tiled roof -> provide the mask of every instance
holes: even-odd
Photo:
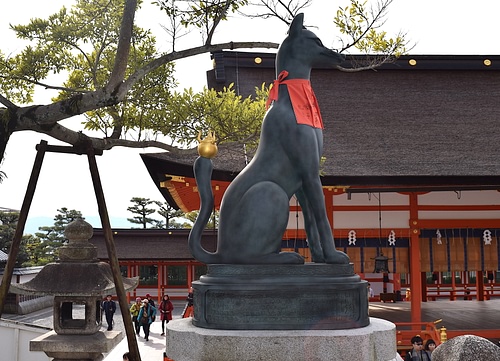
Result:
[[[500,185],[500,149],[497,145],[500,122],[500,56],[414,56],[401,59],[376,71],[366,71],[351,73],[334,70],[312,70],[311,81],[319,102],[324,122],[324,164],[322,181],[324,185],[411,186],[426,184],[442,187],[459,185],[474,187],[495,187]],[[234,58],[227,57],[223,83],[217,84],[213,72],[208,76],[214,86],[223,86],[238,79],[242,94],[265,81],[269,83],[274,78],[274,70],[267,59],[267,68],[261,69],[251,62],[245,62],[240,51],[237,79],[235,73]],[[167,153],[141,155],[154,179],[165,173],[163,166],[176,170],[176,174],[192,176],[192,166],[197,154],[179,156]],[[229,180],[245,166],[245,156],[239,147],[230,147],[222,145],[214,162],[214,179]],[[247,57],[252,60],[256,53],[248,53]],[[413,58],[417,66],[408,65]],[[490,61],[491,66],[486,67],[486,59]],[[159,169],[150,169],[153,165]]]
[[[190,230],[186,229],[178,230],[138,229],[113,229],[113,238],[115,245],[117,256],[119,260],[132,260],[136,261],[159,260],[193,260],[193,257],[188,247],[187,239]],[[104,260],[109,259],[104,237],[104,233],[102,229],[94,229],[93,237],[88,241],[96,246],[99,259]],[[213,251],[216,246],[216,236],[211,230],[206,230],[203,236],[202,243],[203,247],[209,251]]]

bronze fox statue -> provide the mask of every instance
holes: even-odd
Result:
[[[336,66],[344,60],[344,56],[323,46],[319,38],[312,32],[303,28],[303,14],[299,14],[292,21],[287,36],[279,47],[276,59],[276,80],[270,92],[271,105],[263,120],[259,145],[253,159],[231,183],[224,194],[220,210],[217,250],[211,254],[201,246],[201,234],[210,216],[213,206],[211,183],[212,161],[202,156],[195,161],[194,170],[201,201],[200,212],[191,232],[188,241],[191,252],[196,259],[207,264],[304,264],[304,258],[296,252],[280,252],[282,237],[286,229],[289,217],[289,202],[292,196],[296,195],[302,209],[309,246],[313,262],[343,264],[348,263],[350,258],[344,253],[336,250],[332,233],[326,212],[324,196],[319,175],[320,158],[322,154],[323,143],[322,122],[315,96],[310,87],[310,73],[313,66]]]

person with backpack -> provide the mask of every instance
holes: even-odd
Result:
[[[156,308],[149,304],[148,300],[144,298],[143,303],[143,304],[139,312],[138,317],[140,323],[143,328],[145,336],[145,341],[149,341],[150,326],[153,321],[153,318],[156,314]]]
[[[172,312],[174,308],[174,307],[168,295],[164,295],[162,300],[159,306],[160,316],[160,317],[162,324],[162,331],[161,336],[165,336],[165,323],[168,323],[171,319],[172,321]]]

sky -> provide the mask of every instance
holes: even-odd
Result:
[[[442,54],[457,55],[500,55],[498,18],[500,14],[500,0],[394,0],[390,7],[384,28],[390,36],[402,31],[413,46],[409,54],[422,55]],[[29,213],[25,233],[33,233],[39,226],[52,224],[52,219],[62,207],[79,210],[94,227],[100,227],[97,205],[86,156],[46,153]],[[133,216],[128,210],[132,196],[164,201],[156,186],[151,179],[139,155],[143,153],[162,151],[158,149],[138,149],[115,148],[98,157],[97,162],[112,228],[130,227],[125,218]],[[48,136],[32,132],[17,132],[12,135],[7,148],[6,157],[0,169],[7,173],[7,179],[0,183],[0,207],[16,209],[21,209],[36,154],[35,145],[46,139],[49,144],[59,144]],[[72,0],[20,0],[10,3],[0,11],[0,50],[7,55],[21,50],[24,44],[19,42],[9,28],[9,24],[27,24],[32,17],[43,18],[58,11],[62,5],[70,6]],[[214,37],[214,43],[230,41],[266,41],[281,42],[286,34],[286,25],[272,20],[240,19],[232,19],[221,27]],[[313,30],[322,40],[326,47],[338,48],[337,35],[332,20],[338,7],[346,4],[346,0],[313,0],[313,6],[304,10],[306,25],[317,26]],[[210,54],[180,60],[176,64],[176,77],[179,83],[179,90],[190,87],[197,91],[206,86],[206,73],[211,67]],[[146,0],[136,16],[136,23],[143,28],[150,28],[159,38],[159,51],[169,51],[169,44],[160,25],[165,22],[163,14]],[[178,44],[177,50],[200,45],[200,36],[192,32]],[[48,104],[54,92],[41,89],[36,92],[35,104]],[[76,117],[66,121],[65,126],[78,128],[80,121]]]

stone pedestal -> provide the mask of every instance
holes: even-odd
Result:
[[[98,361],[103,360],[103,353],[108,353],[122,340],[121,332],[117,331],[109,331],[104,333],[100,331],[90,335],[60,335],[51,331],[30,341],[30,351],[43,351],[55,361],[62,361],[73,360],[78,361],[83,360],[87,361],[89,360]]]
[[[396,329],[394,324],[385,320],[375,318],[371,318],[368,326],[356,329],[336,330],[271,330],[265,331],[221,330],[200,328],[193,325],[190,318],[171,321],[167,325],[166,352],[168,357],[176,361],[203,361],[207,360],[228,361],[253,361],[262,360],[285,361],[307,360],[322,361],[341,361],[352,360],[375,361],[387,361],[402,360],[397,356],[396,345]]]
[[[197,327],[232,330],[326,330],[360,328],[369,325],[367,283],[354,273],[352,264],[339,265],[307,263],[302,265],[208,265],[208,273],[192,284],[194,292],[194,313],[193,324]]]

